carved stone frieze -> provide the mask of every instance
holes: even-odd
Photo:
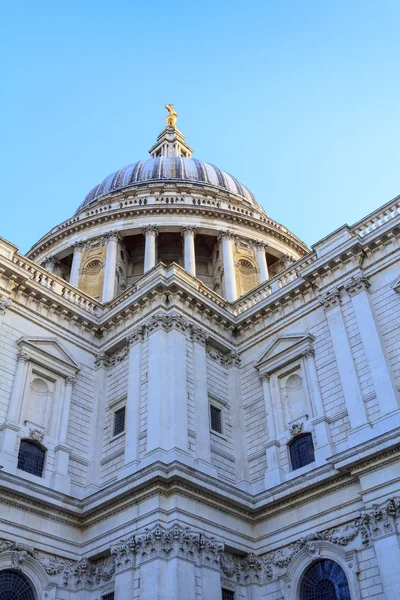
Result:
[[[168,529],[158,525],[151,529],[145,529],[144,533],[139,535],[133,535],[127,540],[123,540],[118,544],[111,546],[111,554],[115,559],[117,568],[123,568],[128,565],[139,564],[150,556],[157,557],[165,557],[180,556],[197,564],[215,566],[219,565],[221,553],[223,552],[223,544],[215,540],[215,538],[206,536],[201,533],[192,531],[188,528],[183,528],[176,524]]]
[[[354,296],[362,291],[368,291],[371,285],[367,277],[361,274],[360,275],[356,275],[352,277],[349,281],[345,283],[344,287],[351,297]]]

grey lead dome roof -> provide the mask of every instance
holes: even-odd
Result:
[[[157,158],[148,158],[129,165],[113,173],[107,177],[98,185],[92,189],[78,209],[78,211],[113,192],[122,190],[141,183],[170,181],[179,182],[195,182],[216,187],[240,197],[261,211],[265,212],[261,205],[257,202],[253,194],[234,177],[212,165],[195,158],[172,157],[174,158],[161,157]]]

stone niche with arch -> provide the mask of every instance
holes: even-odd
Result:
[[[266,411],[270,413],[270,417],[267,421],[274,435],[267,431],[267,444],[275,443],[275,460],[279,463],[278,467],[281,471],[280,481],[298,473],[292,469],[289,446],[296,436],[308,434],[312,436],[317,464],[323,464],[326,458],[332,450],[328,422],[324,414],[320,389],[314,359],[314,336],[307,332],[281,334],[274,338],[265,349],[255,364],[267,389],[264,393],[266,397]]]
[[[259,285],[260,281],[259,272],[255,252],[252,248],[241,245],[234,245],[234,260],[236,273],[237,293],[239,297]]]
[[[105,244],[100,240],[99,240],[87,245],[82,254],[82,259],[79,277],[79,281],[78,288],[97,299],[101,299],[103,286],[105,261],[107,248]]]

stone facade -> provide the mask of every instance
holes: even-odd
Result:
[[[302,577],[309,566],[321,560],[334,561],[345,573],[351,600],[400,598],[400,404],[400,274],[400,204],[397,198],[350,228],[345,226],[308,249],[298,239],[254,207],[216,187],[212,194],[197,182],[157,183],[146,203],[138,203],[144,188],[137,186],[85,206],[70,220],[50,232],[24,258],[10,242],[0,239],[0,471],[1,496],[0,573],[7,571],[24,573],[37,599],[98,600],[114,596],[116,600],[220,600],[222,588],[237,600],[299,600]],[[45,455],[41,476],[21,467],[21,442],[35,444]],[[312,444],[312,458],[295,470],[291,445],[306,435]],[[182,264],[160,260],[177,252],[175,233],[181,239]],[[160,137],[163,150],[174,143],[174,131]],[[195,270],[209,260],[210,269],[202,280]],[[142,274],[132,280],[128,274],[142,260]],[[192,155],[180,133],[181,152]],[[164,201],[181,193],[182,203]],[[124,413],[122,430],[115,425]]]

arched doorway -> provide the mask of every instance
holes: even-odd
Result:
[[[21,572],[10,570],[0,571],[0,596],[1,600],[36,600],[32,585],[31,585],[26,577]]]
[[[341,566],[334,561],[326,559],[315,562],[306,570],[302,578],[300,586],[300,600],[351,600],[350,592],[346,575]]]

